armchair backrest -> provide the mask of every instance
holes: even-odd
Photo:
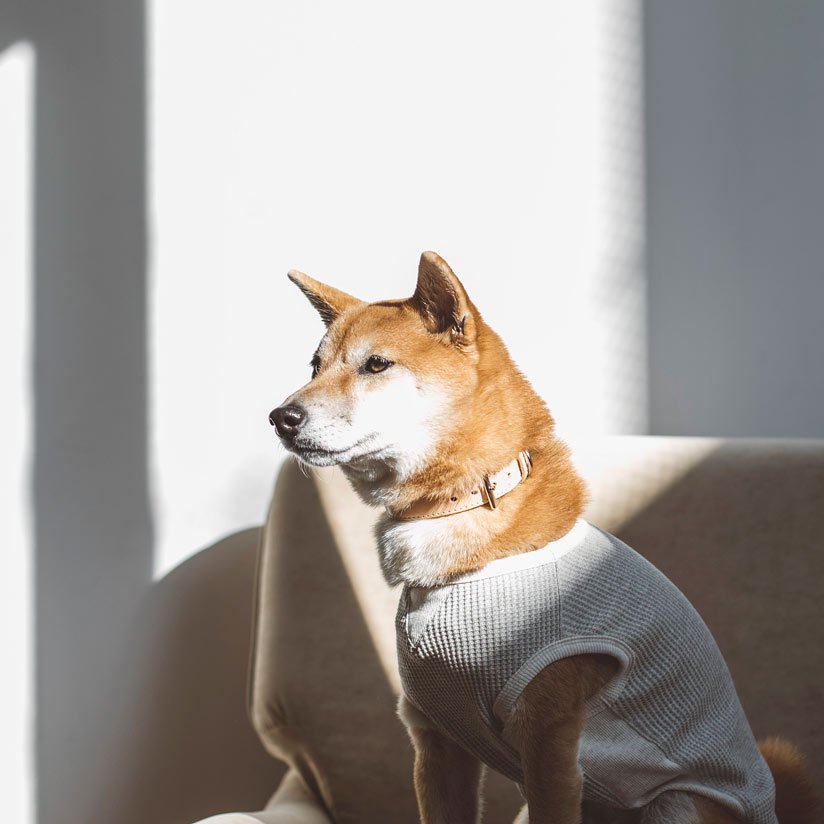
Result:
[[[622,538],[661,569],[685,592],[710,626],[727,660],[756,736],[782,734],[802,746],[821,786],[824,760],[824,538],[824,441],[740,441],[623,437],[572,444],[574,456],[593,493],[586,518]],[[398,595],[383,582],[371,533],[376,513],[360,503],[338,470],[321,470],[306,478],[291,462],[281,469],[261,544],[249,698],[252,721],[267,750],[295,766],[338,824],[418,822],[412,787],[412,750],[394,710],[399,686],[395,660],[394,619]],[[521,802],[516,789],[500,776],[490,776],[486,790],[488,823],[511,821]]]

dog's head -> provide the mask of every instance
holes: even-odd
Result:
[[[328,328],[311,360],[312,378],[269,414],[283,445],[303,462],[316,466],[340,465],[367,481],[391,474],[396,483],[423,466],[454,423],[477,384],[477,332],[481,321],[459,280],[439,255],[427,251],[421,257],[415,294],[409,299],[366,303],[294,270],[288,274],[317,310]]]

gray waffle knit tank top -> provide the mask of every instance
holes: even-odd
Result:
[[[707,627],[682,593],[659,571],[620,540],[580,520],[565,537],[541,549],[500,559],[441,588],[404,588],[396,618],[400,675],[405,695],[439,730],[489,765],[520,784],[523,778],[518,751],[504,737],[504,726],[516,700],[539,671],[556,660],[582,653],[605,653],[617,659],[621,670],[591,702],[578,754],[584,778],[584,798],[623,808],[639,808],[666,790],[687,790],[707,796],[730,808],[749,824],[776,824],[773,779],[757,747],[725,663]]]

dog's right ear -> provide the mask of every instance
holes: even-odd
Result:
[[[292,282],[296,284],[319,313],[324,323],[327,327],[345,310],[363,304],[360,300],[344,292],[322,283],[303,273],[296,270],[290,270],[287,275]]]
[[[457,345],[466,347],[473,343],[476,332],[475,319],[472,306],[462,285],[447,263],[435,252],[428,251],[423,253],[420,259],[416,290],[410,302],[420,315],[429,331],[439,335],[448,334],[450,340]]]

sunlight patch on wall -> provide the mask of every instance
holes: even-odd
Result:
[[[31,148],[34,51],[29,43],[18,43],[0,54],[0,109],[3,113],[3,126],[0,130],[0,268],[0,383],[3,387],[0,476],[0,521],[3,525],[5,550],[0,586],[0,640],[7,676],[1,680],[0,699],[3,709],[0,725],[0,773],[3,777],[3,812],[5,820],[29,824],[34,821],[33,686],[33,533],[31,497],[32,415],[31,366],[32,349],[31,320],[32,271],[31,266]]]
[[[150,3],[150,215],[153,247],[150,278],[152,487],[158,539],[157,576],[228,532],[261,522],[281,452],[265,419],[269,411],[310,377],[308,363],[323,326],[284,275],[293,266],[371,301],[412,294],[419,252],[434,248],[448,260],[555,414],[562,432],[644,432],[646,424],[645,306],[641,161],[640,0],[550,4],[515,2],[506,5],[423,2],[404,7],[370,0],[275,4],[262,0],[155,3]]]
[[[504,339],[549,406],[563,435],[644,434],[647,430],[646,291],[644,223],[642,45],[642,8],[639,0],[610,0],[602,3],[580,3],[568,11],[573,19],[558,38],[555,70],[546,76],[547,92],[539,103],[556,108],[546,118],[545,158],[534,170],[532,208],[524,211],[524,222],[508,264],[513,275],[505,281],[512,292],[521,289],[515,312],[509,312],[512,331]]]

